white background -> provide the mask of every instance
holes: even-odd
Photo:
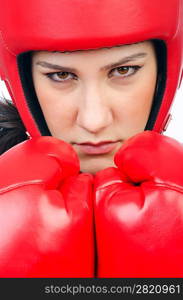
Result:
[[[181,86],[181,87],[177,92],[171,111],[172,115],[172,120],[169,125],[166,132],[164,134],[172,137],[183,143],[183,82]],[[2,95],[3,94],[6,98],[10,99],[10,97],[5,86],[4,82],[0,80],[0,95]]]

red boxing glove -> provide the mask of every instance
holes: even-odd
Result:
[[[79,174],[79,162],[76,154],[70,145],[53,137],[39,137],[22,143],[12,148],[1,156],[0,161],[0,168],[1,172],[0,181],[0,277],[94,277],[94,254],[92,208],[92,190],[91,190],[93,179],[91,175],[87,174]]]
[[[173,139],[154,132],[147,131],[137,135],[126,142],[115,156],[115,162],[118,168],[111,168],[98,172],[95,182],[96,196],[95,202],[96,230],[96,236],[98,252],[98,277],[175,277],[183,277],[183,164],[183,147],[180,143]]]

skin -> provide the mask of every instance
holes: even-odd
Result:
[[[157,71],[157,66],[156,57],[153,45],[151,41],[145,41],[140,43],[110,48],[106,48],[95,50],[68,52],[58,52],[40,51],[34,52],[32,59],[32,68],[33,80],[37,96],[45,118],[52,136],[70,143],[78,154],[80,161],[81,171],[94,174],[98,171],[108,167],[114,166],[113,159],[114,155],[126,140],[136,134],[143,131],[147,122],[151,107],[156,83]],[[108,142],[110,141],[114,142],[114,146],[112,150],[106,153],[85,153],[79,143],[93,143]],[[45,63],[60,65],[60,67],[46,65]]]

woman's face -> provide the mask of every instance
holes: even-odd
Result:
[[[70,52],[63,53],[59,52],[38,51],[33,54],[32,67],[33,79],[38,99],[52,136],[70,143],[78,154],[80,160],[81,172],[87,172],[94,173],[107,167],[114,166],[113,159],[115,153],[128,138],[144,130],[150,112],[155,88],[157,72],[156,59],[154,48],[152,42],[145,42],[106,49]]]

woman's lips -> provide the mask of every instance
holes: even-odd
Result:
[[[80,151],[86,154],[94,155],[101,154],[105,154],[111,152],[117,146],[118,142],[118,141],[114,142],[102,142],[95,144],[91,143],[87,143],[75,144]]]

